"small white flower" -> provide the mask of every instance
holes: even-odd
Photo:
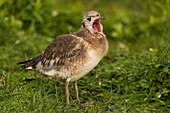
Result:
[[[159,97],[157,98],[161,98],[161,94],[157,96]]]
[[[58,15],[58,11],[54,10],[52,13],[52,16],[55,17]]]

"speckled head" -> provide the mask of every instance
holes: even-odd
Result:
[[[105,18],[101,16],[98,12],[94,11],[90,11],[86,13],[83,18],[82,24],[83,28],[87,28],[91,33],[98,33],[103,34],[103,27],[100,23],[100,20]]]

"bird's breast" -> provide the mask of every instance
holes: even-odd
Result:
[[[77,70],[73,73],[72,74],[67,80],[69,81],[73,81],[77,80],[82,77],[90,71],[99,63],[102,58],[97,54],[95,50],[90,50],[87,52],[88,56],[87,60],[82,64],[84,65],[80,65]]]

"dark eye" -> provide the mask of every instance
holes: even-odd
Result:
[[[95,16],[99,17],[101,15],[98,14]]]
[[[91,17],[88,17],[87,20],[90,21],[91,21]]]

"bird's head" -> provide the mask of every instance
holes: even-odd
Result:
[[[99,33],[103,35],[103,26],[100,24],[100,20],[105,18],[103,17],[98,13],[95,11],[90,11],[88,12],[87,13],[83,18],[82,25],[83,28],[87,28],[91,33]]]

